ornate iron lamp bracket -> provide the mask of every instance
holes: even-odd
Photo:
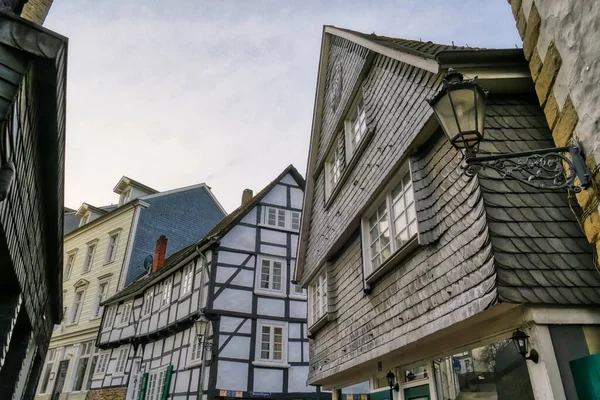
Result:
[[[489,168],[496,171],[503,179],[512,178],[536,188],[556,190],[566,188],[576,193],[580,192],[591,184],[591,174],[581,153],[581,147],[579,143],[570,146],[551,148],[508,154],[499,154],[476,156],[474,152],[465,153],[466,172],[467,176],[474,176],[482,168]],[[574,181],[577,177],[579,182]]]

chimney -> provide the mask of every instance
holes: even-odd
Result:
[[[161,235],[157,241],[156,246],[153,263],[151,272],[153,273],[162,268],[164,265],[165,258],[168,240],[165,235]]]
[[[244,189],[242,196],[241,206],[247,203],[253,196],[253,191],[250,189]]]

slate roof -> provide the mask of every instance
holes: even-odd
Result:
[[[298,183],[303,190],[305,183],[304,179],[299,173],[293,165],[289,165],[282,173],[248,201],[226,216],[218,223],[201,239],[197,242],[192,244],[173,254],[165,260],[164,266],[153,274],[144,274],[130,285],[103,302],[102,304],[108,304],[120,300],[144,290],[166,276],[171,272],[175,271],[181,261],[193,254],[196,248],[221,238],[241,220],[253,207],[259,203],[262,199],[286,174],[290,173]]]
[[[574,198],[570,203],[566,191],[554,191],[535,188],[513,179],[502,180],[495,172],[488,169],[480,171],[478,175],[486,213],[496,269],[499,300],[508,303],[567,304],[600,304],[600,276],[595,268],[592,246],[588,242],[574,214],[580,210]],[[519,95],[519,97],[490,96],[487,102],[485,140],[481,145],[481,151],[500,152],[506,153],[553,147],[552,137],[545,118],[536,98]]]
[[[442,51],[455,50],[475,50],[481,48],[474,48],[474,47],[439,44],[428,41],[424,42],[419,40],[414,40],[376,35],[375,33],[368,34],[348,29],[335,27],[337,29],[348,32],[381,45],[400,51],[419,56],[431,59],[435,59],[435,56]]]

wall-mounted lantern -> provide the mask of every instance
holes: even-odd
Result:
[[[451,144],[463,153],[467,165],[466,170],[467,175],[474,176],[480,168],[489,168],[498,172],[504,178],[510,177],[532,186],[544,189],[558,189],[567,188],[575,192],[579,192],[591,184],[591,174],[581,153],[581,146],[577,144],[569,146],[550,148],[507,154],[478,155],[480,142],[484,139],[485,112],[487,95],[479,84],[477,77],[466,81],[462,74],[450,68],[443,82],[442,90],[428,102],[432,108],[440,125]],[[577,176],[579,183],[574,183]],[[567,168],[566,172],[563,163]]]
[[[534,363],[538,363],[539,355],[535,349],[529,349],[529,337],[526,333],[521,331],[518,328],[513,334],[511,338],[516,348],[518,353],[522,355],[526,360],[530,360],[534,362]],[[529,356],[526,355],[529,351]]]
[[[399,385],[397,381],[396,380],[395,374],[390,370],[386,375],[386,379],[387,379],[390,390],[399,391]]]

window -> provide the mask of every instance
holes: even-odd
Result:
[[[190,346],[188,354],[188,365],[197,364],[203,361],[203,343],[204,337],[201,335],[199,336],[191,332],[190,337]]]
[[[112,328],[115,319],[116,313],[116,308],[118,307],[109,307],[107,311],[105,317],[103,328],[106,329]]]
[[[148,315],[151,313],[152,309],[152,303],[154,296],[153,290],[151,288],[150,290],[146,292],[144,302],[143,311],[143,315]]]
[[[296,294],[300,295],[304,295],[305,293],[304,289],[299,285],[295,284],[293,285],[294,289],[293,293]]]
[[[182,296],[187,294],[191,292],[193,279],[193,264],[189,264],[183,269],[182,276],[181,294]]]
[[[147,395],[146,400],[161,400],[164,389],[167,373],[168,368],[161,368],[161,369],[150,372],[148,376],[147,391]]]
[[[88,342],[86,343],[82,343],[80,347],[80,353],[75,371],[75,375],[74,382],[73,391],[81,391],[83,388],[83,384],[85,380],[86,374],[88,371],[88,366],[93,346],[93,342]]]
[[[103,309],[101,305],[102,301],[104,301],[106,297],[108,289],[108,282],[103,282],[99,284],[97,291],[96,297],[92,314],[92,318],[96,318],[100,316]]]
[[[410,172],[408,171],[399,176],[402,177],[385,196],[383,200],[375,211],[363,220],[363,240],[365,276],[368,276],[375,271],[393,254],[407,244],[411,239],[417,235],[417,225],[416,212]]]
[[[362,93],[358,93],[357,97],[345,122],[345,135],[348,146],[348,154],[353,154],[366,135],[367,131],[366,117],[363,100]]]
[[[114,233],[109,236],[108,248],[107,246],[106,262],[109,263],[114,261],[116,256],[117,248],[118,243],[119,233]]]
[[[91,269],[95,252],[96,247],[96,243],[93,243],[88,245],[86,256],[84,263],[84,272],[89,272]]]
[[[76,254],[76,250],[67,255],[67,261],[65,265],[65,278],[63,279],[67,280],[69,279],[75,262]]]
[[[272,207],[265,207],[265,210],[263,220],[263,224],[279,228],[295,230],[299,230],[300,224],[301,213],[297,211],[289,211],[289,210]]]
[[[119,324],[120,326],[124,326],[128,324],[132,308],[132,301],[128,301],[123,304],[123,308],[120,317]]]
[[[260,330],[260,341],[258,357],[259,361],[275,362],[279,363],[286,362],[286,354],[285,350],[287,339],[285,325],[277,324],[273,324],[266,322],[259,322]]]
[[[323,273],[318,276],[313,283],[309,286],[309,290],[311,294],[312,320],[312,324],[316,323],[321,318],[326,315],[327,311],[327,282],[326,273]]]
[[[110,351],[111,350],[100,353],[96,366],[96,367],[94,374],[101,374],[105,373],[108,365],[110,355]]]
[[[259,286],[260,290],[269,291],[282,292],[282,286],[285,262],[284,260],[267,258],[268,257],[261,257],[260,262],[261,268]]]
[[[125,368],[127,360],[128,350],[128,348],[120,348],[119,351],[117,359],[116,367],[115,372],[116,374],[120,374],[124,373]]]
[[[162,296],[161,307],[165,307],[169,305],[170,304],[172,287],[172,278],[168,278],[163,284],[163,291]]]
[[[46,393],[48,389],[48,384],[50,380],[50,376],[54,365],[54,361],[56,353],[56,349],[49,349],[48,352],[47,357],[47,361],[45,371],[43,376],[42,383],[40,390],[40,393]]]
[[[92,357],[91,363],[87,377],[86,383],[85,390],[89,390],[91,387],[92,382],[94,373],[95,373],[97,363],[99,355],[99,349],[95,347],[94,353]]]
[[[72,305],[71,316],[69,322],[69,323],[74,324],[78,322],[83,304],[85,290],[79,290],[75,292],[74,296],[73,307]]]
[[[127,190],[121,193],[120,205],[127,204],[125,203],[129,202],[131,195],[131,189],[127,189]]]
[[[339,135],[335,140],[334,146],[327,158],[325,165],[325,185],[326,197],[329,197],[336,186],[340,179],[342,174],[343,164],[343,160],[344,154],[339,142],[343,136]]]
[[[90,218],[90,213],[85,213],[80,219],[79,227],[80,227],[88,223]]]
[[[141,365],[141,361],[137,360],[133,360],[133,365],[131,369],[131,373],[130,377],[128,390],[127,395],[127,400],[139,400],[141,390],[142,386],[142,374],[140,373]]]

